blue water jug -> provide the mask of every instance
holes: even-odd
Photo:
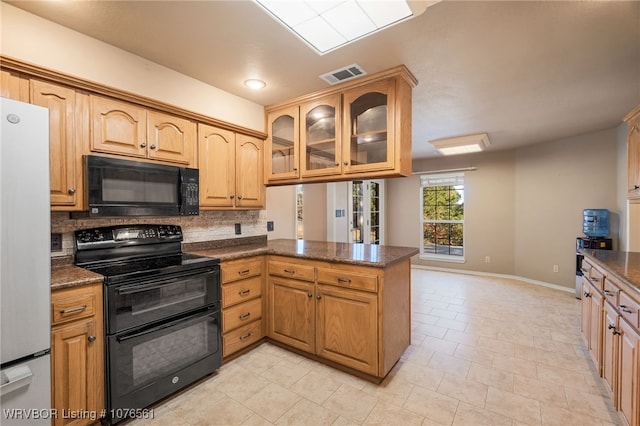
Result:
[[[606,209],[585,209],[583,212],[583,233],[589,237],[604,237],[608,235],[609,217],[609,211]]]

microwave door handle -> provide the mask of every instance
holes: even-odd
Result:
[[[116,288],[116,294],[121,295],[132,294],[146,291],[164,287],[180,281],[186,278],[211,272],[212,271],[208,271],[204,272],[202,270],[187,274],[182,274],[176,277],[167,279],[168,278],[154,280],[152,281],[147,281],[143,283],[139,283],[126,285]]]
[[[183,318],[159,325],[139,332],[126,335],[122,336],[116,336],[116,341],[121,342],[140,337],[149,334],[153,333],[178,325],[187,325],[191,323],[195,323],[199,322],[203,318],[209,316],[214,312],[212,307],[207,309],[207,310],[200,314],[196,316],[192,316],[185,318]]]

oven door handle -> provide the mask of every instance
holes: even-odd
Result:
[[[157,279],[150,281],[146,281],[143,283],[123,285],[115,289],[117,295],[121,295],[137,293],[163,287],[193,276],[207,274],[214,271],[210,270],[200,271],[182,274],[170,278]]]
[[[198,322],[204,317],[210,316],[214,312],[214,307],[210,307],[205,311],[195,316],[190,316],[186,318],[182,318],[166,323],[135,333],[116,337],[116,341],[121,342],[136,338],[178,325],[184,325]]]

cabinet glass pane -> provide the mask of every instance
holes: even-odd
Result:
[[[287,115],[279,117],[273,121],[272,126],[272,174],[287,173],[292,172],[295,166],[294,159],[294,117]]]
[[[311,170],[335,167],[336,163],[335,143],[336,137],[335,114],[335,107],[328,105],[321,105],[314,108],[308,112],[305,118],[306,136],[306,169]]]
[[[387,161],[387,94],[376,92],[371,92],[358,97],[351,105],[350,109],[352,119],[351,123],[350,154],[351,165],[368,164]]]
[[[370,182],[369,186],[370,200],[370,244],[380,244],[380,206],[381,206],[379,193],[380,193],[379,188],[380,184],[376,182]]]

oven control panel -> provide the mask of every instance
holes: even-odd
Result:
[[[115,247],[123,245],[131,245],[182,241],[183,237],[181,227],[176,225],[148,225],[145,224],[133,226],[129,225],[79,230],[75,232],[76,245],[78,250]]]

